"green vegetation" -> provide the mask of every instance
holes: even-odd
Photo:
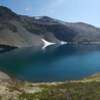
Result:
[[[0,100],[100,100],[100,74],[95,74],[97,75],[94,75],[90,77],[86,78],[82,80],[72,81],[59,82],[47,83],[36,83],[26,82],[14,80],[5,81],[1,80],[0,83]]]
[[[35,94],[29,93],[24,93],[23,91],[23,93],[19,95],[19,100],[25,100],[23,99],[28,100],[100,100],[100,82],[99,82],[93,81],[95,82],[70,82],[62,84],[56,85],[40,85],[39,87],[44,89],[40,92],[34,93]]]

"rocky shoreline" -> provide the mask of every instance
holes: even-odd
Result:
[[[5,73],[1,71],[0,72],[0,80],[11,80],[10,76]]]

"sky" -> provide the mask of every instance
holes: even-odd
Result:
[[[98,27],[100,27],[100,20],[99,22],[100,16],[100,0],[0,0],[0,5],[6,6],[8,7],[17,13],[22,15],[35,16],[48,16],[58,19],[68,22],[84,22],[94,25]]]

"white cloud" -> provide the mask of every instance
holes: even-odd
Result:
[[[30,11],[32,9],[28,8],[23,9],[26,11]]]

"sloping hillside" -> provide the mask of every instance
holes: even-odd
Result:
[[[19,15],[13,12],[13,11],[6,7],[0,6],[0,44],[3,45],[7,45],[17,47],[25,47],[29,46],[42,47],[43,45],[43,41],[40,40],[43,38],[48,41],[58,43],[56,44],[60,44],[60,41],[65,41],[73,43],[91,43],[89,42],[95,43],[99,43],[100,41],[100,29],[88,24],[82,23],[71,23],[65,22],[55,19],[45,16],[31,17]]]

